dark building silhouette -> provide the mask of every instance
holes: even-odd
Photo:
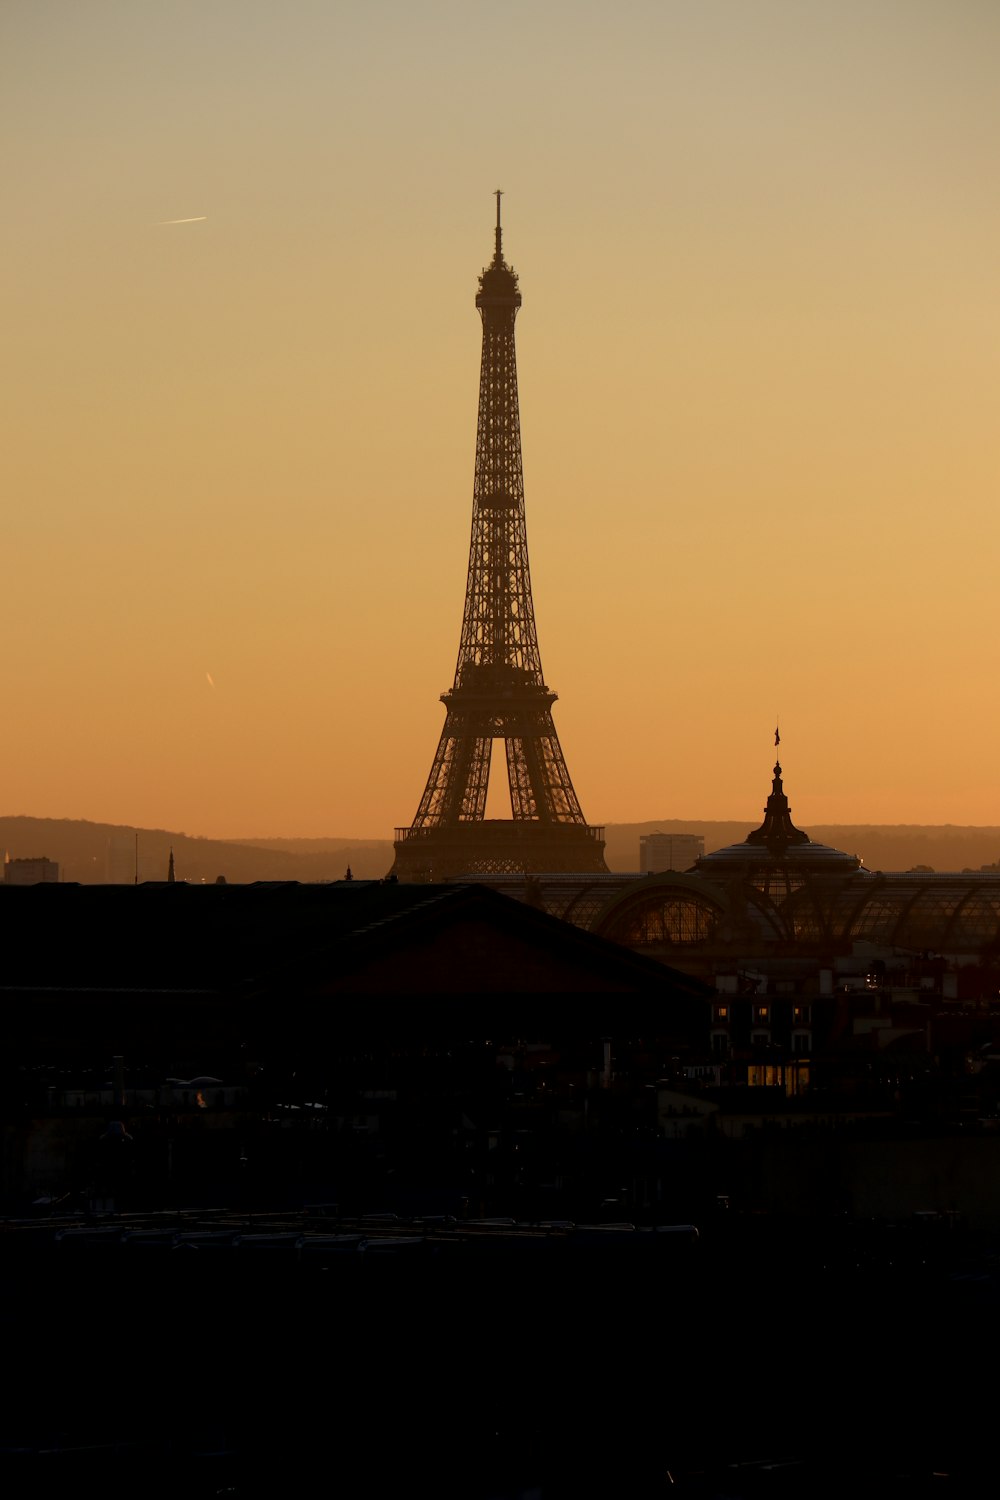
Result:
[[[10,1204],[82,1183],[84,1156],[110,1120],[126,1120],[141,1167],[133,1193],[153,1205],[168,1191],[165,1145],[172,1130],[177,1136],[170,1178],[234,1201],[241,1140],[264,1134],[255,1161],[269,1161],[269,1185],[277,1201],[299,1177],[300,1145],[314,1176],[355,1179],[378,1199],[382,1179],[358,1144],[354,1120],[383,1140],[422,1141],[416,1173],[423,1182],[432,1159],[453,1186],[464,1169],[454,1158],[455,1131],[501,1131],[504,1112],[537,1133],[530,1083],[515,1083],[497,1058],[531,1052],[518,1077],[541,1067],[538,1109],[569,1108],[553,1081],[568,1069],[582,1105],[588,1074],[597,1080],[612,1042],[624,1063],[630,1037],[663,1038],[663,1059],[693,1045],[702,1029],[706,986],[480,886],[347,881],[334,884],[71,886],[5,890],[6,942],[0,1038],[3,1149],[0,1198]],[[124,1058],[130,1105],[125,1115],[108,1064]],[[309,1126],[305,1134],[272,1130],[273,1121]],[[220,1110],[245,1114],[221,1128]],[[198,1151],[185,1159],[184,1142],[197,1137]]]
[[[394,873],[402,880],[444,880],[472,872],[605,871],[603,830],[587,824],[571,780],[551,715],[556,696],[544,682],[536,631],[527,548],[515,351],[514,322],[522,301],[517,276],[503,259],[498,191],[495,255],[481,276],[476,302],[482,318],[483,338],[471,543],[466,598],[454,686],[441,697],[448,711],[431,771],[412,826],[396,830]],[[493,741],[504,740],[512,818],[485,819]]]
[[[59,883],[59,864],[45,857],[33,858],[7,859],[4,866],[4,884],[9,885],[32,885],[42,883]]]
[[[776,1111],[825,1109],[845,1118],[860,1109],[990,1136],[1000,1129],[1000,874],[870,871],[858,857],[812,839],[792,819],[780,764],[776,764],[762,822],[743,839],[702,856],[684,873],[480,877],[510,895],[705,982],[710,988],[699,1045],[683,1058],[679,1073],[737,1121]]]

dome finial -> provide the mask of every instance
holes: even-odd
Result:
[[[696,861],[694,871],[716,879],[733,877],[747,880],[777,905],[812,874],[845,876],[859,870],[861,859],[812,841],[807,834],[794,825],[782,782],[782,767],[776,755],[780,742],[780,730],[776,721],[774,740],[776,753],[771,794],[765,803],[763,823],[748,834],[744,842],[713,851]]]
[[[777,757],[773,770],[772,792],[766,803],[764,821],[760,827],[749,835],[746,842],[750,844],[765,844],[773,855],[777,855],[790,846],[809,843],[808,835],[796,828],[792,822],[787,798],[784,793],[782,781],[782,767]],[[780,745],[780,730],[776,721],[774,740],[776,750]]]

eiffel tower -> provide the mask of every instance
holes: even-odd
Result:
[[[483,337],[471,541],[466,597],[454,686],[442,696],[446,718],[428,780],[411,827],[396,829],[394,873],[400,880],[447,880],[464,874],[514,872],[605,872],[603,829],[586,824],[551,717],[556,695],[545,685],[537,640],[527,551],[514,332],[515,317],[522,301],[516,274],[504,261],[498,190],[494,258],[480,277],[476,304],[482,319]],[[493,742],[504,740],[512,818],[485,819]]]

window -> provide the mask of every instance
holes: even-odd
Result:
[[[754,1025],[765,1025],[769,1024],[769,1006],[765,1004],[754,1005],[753,1012]]]
[[[808,1004],[797,1004],[793,1006],[793,1024],[796,1026],[809,1026],[811,1019],[811,1006]]]
[[[765,1064],[750,1064],[747,1071],[747,1085],[755,1087],[771,1087],[782,1086],[784,1082],[784,1074],[781,1065]]]
[[[729,1022],[729,1005],[717,1005],[715,1008],[715,1022],[724,1024]]]

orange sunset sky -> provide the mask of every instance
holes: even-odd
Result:
[[[505,250],[521,279],[518,353],[529,548],[542,659],[568,764],[589,821],[758,817],[769,785],[775,715],[795,822],[1000,823],[997,418],[1000,407],[1000,7],[992,0],[571,0],[339,3],[335,0],[6,0],[0,11],[0,116],[3,138],[3,529],[0,812],[158,826],[211,836],[386,836],[413,817],[441,727],[457,649],[467,567],[480,349],[475,279],[492,252],[493,188],[503,187]]]

